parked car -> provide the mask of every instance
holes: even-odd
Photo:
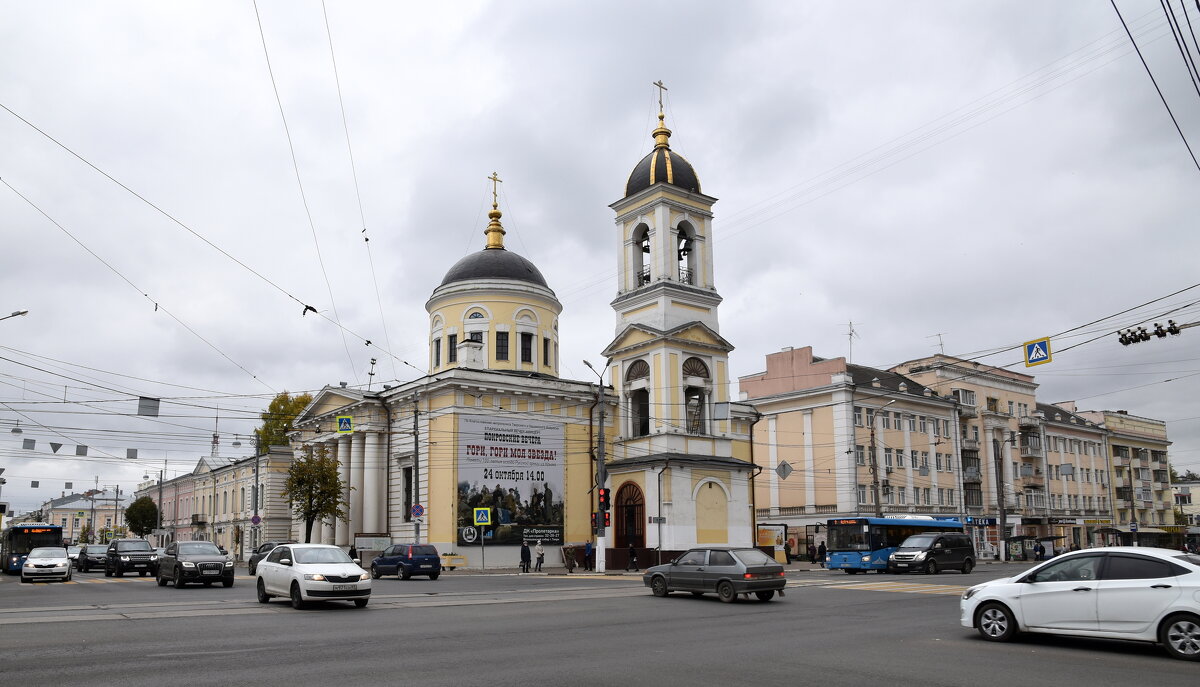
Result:
[[[665,596],[673,591],[688,591],[697,596],[707,593],[715,593],[722,602],[733,602],[739,594],[754,593],[760,601],[770,601],[777,592],[783,597],[786,580],[783,566],[756,548],[742,548],[714,547],[691,549],[669,563],[648,568],[643,575],[643,583],[650,588],[655,596]]]
[[[72,574],[72,565],[65,548],[61,547],[39,547],[31,550],[27,556],[21,568],[20,579],[22,583],[28,583],[37,580],[50,580],[57,579],[70,582]]]
[[[388,574],[396,574],[400,579],[407,580],[414,575],[426,575],[432,580],[437,580],[442,569],[440,556],[433,544],[393,544],[371,563],[371,576],[376,579]]]
[[[257,564],[272,550],[282,544],[296,542],[289,540],[280,542],[272,541],[264,542],[255,549],[248,561],[249,574],[252,576],[256,574]]]
[[[894,552],[890,554],[887,566],[888,573],[896,574],[918,570],[928,574],[935,574],[948,569],[956,569],[968,575],[975,566],[976,557],[971,539],[966,534],[947,532],[924,532],[907,537]]]
[[[84,544],[76,560],[76,567],[81,572],[87,572],[95,568],[103,570],[107,559],[107,544]]]
[[[1108,547],[1089,549],[1062,554],[1019,575],[972,586],[963,593],[960,603],[960,622],[963,627],[974,628],[988,641],[1009,641],[1019,632],[1033,632],[1160,643],[1172,657],[1188,660],[1200,660],[1200,555],[1147,547]]]
[[[229,556],[221,551],[219,547],[208,541],[183,541],[170,544],[158,561],[158,568],[156,579],[158,586],[166,586],[168,582],[173,582],[176,589],[180,589],[190,582],[211,586],[215,582],[220,581],[225,588],[232,587],[234,583],[234,562]]]
[[[258,565],[256,585],[258,602],[266,604],[272,597],[281,596],[289,598],[294,609],[302,609],[312,600],[350,600],[359,608],[367,606],[371,592],[371,575],[351,560],[347,553],[337,546],[317,544],[286,544],[275,547]]]
[[[158,569],[157,556],[149,542],[143,539],[114,539],[109,543],[107,551],[104,571],[106,577],[111,576],[121,577],[126,572],[136,572],[143,576],[157,573]]]

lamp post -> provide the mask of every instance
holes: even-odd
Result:
[[[29,311],[27,310],[18,310],[20,311],[15,311],[8,315],[1,317],[0,316],[0,320],[10,319],[10,318],[27,315]]]
[[[611,361],[606,361],[603,370],[597,371],[588,360],[583,360],[584,364],[598,376],[597,397],[599,412],[599,419],[598,442],[596,458],[597,463],[596,476],[596,489],[604,488],[607,481],[607,472],[605,462],[605,409],[603,403],[603,375]],[[602,573],[606,571],[605,559],[606,547],[606,540],[603,511],[596,511],[596,524],[595,571]]]
[[[878,472],[878,463],[876,443],[876,425],[879,421],[880,413],[886,408],[897,401],[899,399],[892,399],[875,410],[871,423],[870,434],[870,467],[872,475],[872,480],[873,494],[875,509],[875,517],[879,518],[883,517],[883,513],[880,489],[880,482]]]

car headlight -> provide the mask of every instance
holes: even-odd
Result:
[[[360,580],[363,581],[371,579],[369,573],[364,573],[360,575]]]
[[[971,598],[982,589],[982,586],[973,586],[964,591],[962,596],[962,600],[967,600]]]
[[[870,561],[870,554],[861,556],[861,562],[865,563],[869,563]]]
[[[233,561],[229,560],[228,559],[225,563],[225,567],[233,567],[234,565]]]
[[[184,561],[183,563],[182,561],[182,566],[186,568],[195,568],[196,564],[193,562],[188,561]]]
[[[157,554],[154,554],[150,556],[150,560],[153,561],[157,561],[158,557]]]
[[[130,556],[124,555],[119,557],[121,561],[127,562],[130,560]]]
[[[923,551],[922,551],[915,554],[913,560],[915,561],[924,559],[926,556],[927,552]]]
[[[304,574],[303,577],[306,580],[325,581],[326,577],[322,574]]]

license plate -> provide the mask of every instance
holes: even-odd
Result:
[[[204,575],[217,575],[221,572],[218,570],[205,570],[201,572]]]
[[[142,564],[138,563],[140,564],[135,564],[131,567],[138,568],[144,568],[148,566],[146,564]]]
[[[908,567],[908,564],[906,563],[895,563],[896,567]]]
[[[336,584],[332,585],[332,591],[353,591],[357,590],[357,585],[353,584]]]
[[[428,568],[432,567],[431,564],[422,564],[418,566],[421,568]]]

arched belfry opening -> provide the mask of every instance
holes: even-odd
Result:
[[[697,256],[696,231],[687,221],[680,223],[677,232],[677,249],[678,279],[680,283],[689,284],[696,284],[696,268],[698,264]]]
[[[701,360],[695,357],[689,357],[683,362],[682,373],[684,381],[685,421],[686,432],[690,434],[707,434],[707,407],[709,400],[709,389],[711,385],[711,377],[708,366]]]
[[[615,548],[624,549],[630,546],[639,547],[645,546],[645,534],[644,530],[645,514],[645,501],[642,491],[635,483],[625,483],[617,491],[615,502],[614,524],[615,532]]]
[[[649,227],[643,223],[635,228],[632,235],[633,247],[633,266],[635,277],[635,288],[651,283],[650,275],[651,249]]]

